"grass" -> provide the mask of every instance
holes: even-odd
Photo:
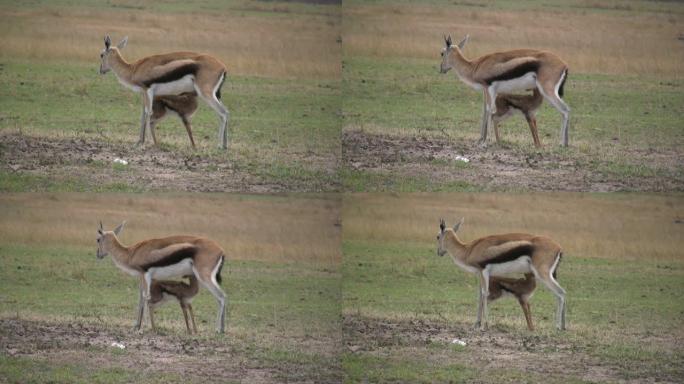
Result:
[[[680,117],[684,111],[684,86],[678,66],[682,60],[677,27],[684,19],[684,8],[675,3],[638,1],[628,5],[618,2],[515,2],[488,1],[447,3],[438,1],[380,3],[351,2],[343,8],[343,130],[391,137],[395,139],[431,138],[472,147],[478,138],[483,96],[457,79],[454,74],[440,75],[438,71],[443,33],[450,33],[456,38],[470,32],[471,40],[464,53],[470,59],[498,50],[526,47],[551,50],[567,61],[570,69],[565,98],[571,108],[570,149],[558,149],[561,118],[557,111],[545,103],[538,114],[540,139],[545,146],[542,150],[534,150],[527,123],[519,116],[502,123],[503,144],[487,151],[515,150],[517,157],[531,155],[559,158],[557,162],[572,164],[588,178],[620,183],[632,180],[625,190],[670,190],[674,188],[634,184],[637,178],[652,180],[659,185],[682,178],[679,149],[684,143]],[[395,191],[395,185],[416,187],[400,191],[468,191],[469,185],[451,184],[458,176],[477,190],[513,190],[531,187],[510,185],[493,187],[481,180],[473,182],[468,175],[478,170],[487,171],[477,160],[471,164],[473,172],[454,170],[451,164],[438,164],[427,156],[409,160],[421,173],[397,163],[393,169],[352,169],[342,177],[345,190],[358,191],[358,178],[364,178],[366,191]],[[557,18],[566,19],[571,26],[558,32]],[[399,181],[383,187],[388,177]],[[580,190],[599,190],[589,184]],[[426,178],[431,181],[427,187],[421,180]],[[530,170],[520,169],[523,178]],[[439,175],[457,174],[449,179]]]
[[[358,194],[345,197],[342,216],[345,227],[343,238],[343,313],[348,317],[382,328],[394,324],[428,322],[427,331],[442,328],[448,333],[427,343],[418,336],[410,337],[419,327],[386,331],[391,340],[376,339],[385,336],[366,329],[367,344],[361,343],[361,349],[343,356],[345,372],[350,378],[365,377],[372,382],[400,381],[429,382],[457,362],[459,371],[448,375],[457,382],[470,382],[469,372],[477,372],[480,382],[524,381],[529,382],[592,382],[601,378],[586,372],[605,369],[608,381],[657,379],[675,381],[684,374],[681,369],[684,357],[675,340],[682,338],[681,317],[684,307],[678,293],[684,288],[684,264],[677,220],[684,214],[681,196],[561,194],[423,194],[408,195]],[[475,318],[477,279],[456,267],[448,257],[437,257],[434,236],[438,230],[438,217],[448,217],[448,225],[459,216],[466,216],[465,225],[459,233],[465,242],[486,234],[525,231],[549,235],[564,247],[564,257],[558,271],[559,282],[568,292],[568,332],[557,333],[553,327],[555,298],[541,286],[532,300],[532,311],[537,330],[533,333],[527,332],[523,315],[515,300],[501,300],[490,307],[491,335],[479,342],[470,340],[488,336],[468,331]],[[519,363],[528,359],[543,359],[554,368],[545,374]],[[454,349],[448,337],[465,337],[470,343],[462,349]],[[562,362],[571,358],[586,361],[578,369]],[[489,352],[486,346],[516,339],[513,346],[503,345]]]
[[[157,309],[155,317],[163,335],[151,338],[148,343],[190,343],[196,347],[209,343],[206,351],[188,354],[188,367],[203,354],[231,360],[230,372],[235,369],[267,370],[275,381],[330,380],[337,375],[335,355],[340,337],[339,231],[336,226],[339,199],[333,196],[164,195],[152,197],[132,194],[83,194],[4,194],[0,200],[2,234],[0,244],[0,318],[39,324],[44,328],[78,325],[64,335],[72,337],[79,324],[98,329],[109,337],[130,338],[137,299],[137,281],[119,271],[109,259],[97,260],[94,256],[94,230],[100,217],[108,228],[126,216],[129,221],[121,236],[126,245],[145,238],[181,233],[203,235],[218,241],[226,251],[227,262],[222,272],[224,291],[229,295],[226,338],[213,337],[216,306],[214,298],[203,290],[193,302],[200,335],[196,337],[184,336],[185,328],[179,308],[173,303]],[[85,355],[82,345],[65,336],[56,344],[40,343],[32,357],[11,355],[11,344],[3,328],[3,338],[8,344],[0,360],[0,377],[11,382],[84,382],[87,371],[101,382],[157,382],[161,379],[145,368],[146,355],[138,355],[146,347],[133,345],[118,354],[99,344],[95,333],[88,333],[91,345]],[[183,371],[167,371],[170,381],[191,378],[211,383],[228,379],[222,374],[198,377]],[[35,343],[41,337],[35,334],[28,339]],[[213,359],[204,361],[210,367]],[[97,363],[104,358],[108,364]]]

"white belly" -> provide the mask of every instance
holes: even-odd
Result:
[[[192,265],[193,265],[192,260],[193,259],[187,258],[178,263],[163,267],[154,267],[149,269],[148,272],[150,274],[152,279],[166,279],[176,277],[180,277],[193,274]]]
[[[509,262],[497,264],[489,264],[486,268],[492,276],[501,276],[509,274],[520,273],[527,273],[531,272],[531,258],[527,256],[522,256],[515,260]]]
[[[528,89],[536,88],[536,81],[537,77],[535,72],[529,72],[521,77],[514,79],[503,81],[497,81],[493,82],[491,86],[495,88],[497,93],[508,93],[524,91]]]
[[[177,95],[186,92],[191,92],[195,91],[194,84],[194,75],[187,75],[175,81],[166,83],[153,84],[150,88],[155,95]]]

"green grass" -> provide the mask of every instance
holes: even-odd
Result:
[[[681,177],[681,171],[673,159],[661,160],[654,158],[644,161],[644,154],[665,151],[678,151],[684,144],[684,131],[681,125],[681,116],[684,112],[684,80],[672,78],[626,75],[602,75],[571,72],[565,88],[565,99],[572,109],[570,135],[570,149],[559,149],[560,113],[545,103],[538,113],[539,135],[546,147],[540,152],[557,155],[579,164],[580,169],[620,178],[647,176],[658,177]],[[438,74],[439,56],[433,60],[362,57],[346,55],[344,59],[343,92],[344,129],[359,129],[369,133],[405,137],[433,137],[474,143],[479,137],[479,128],[482,104],[481,95],[460,82],[453,73]],[[500,127],[505,146],[517,148],[522,152],[538,152],[532,146],[528,127],[524,119],[517,117],[508,120]],[[343,175],[343,183],[348,190],[358,191],[358,178],[371,179],[368,190],[374,190],[374,185],[381,184],[386,177],[381,171],[350,171]],[[432,180],[431,188],[423,189],[422,176],[405,172],[395,175],[401,185],[416,186],[409,191],[454,190],[448,186],[440,186],[440,180]],[[445,172],[457,172],[451,164],[441,164],[429,161],[425,165],[441,169]]]
[[[229,261],[222,271],[224,291],[228,294],[227,330],[228,336],[217,341],[213,338],[216,310],[215,299],[204,289],[193,302],[201,340],[205,338],[237,352],[253,366],[274,369],[282,380],[292,380],[296,377],[318,377],[322,381],[334,374],[336,359],[310,350],[301,344],[302,340],[317,340],[322,343],[336,338],[340,328],[340,288],[339,275],[335,268],[304,263],[271,263],[247,261]],[[137,281],[119,271],[110,259],[96,260],[93,249],[74,247],[50,247],[4,243],[0,247],[0,317],[37,319],[42,321],[93,324],[108,327],[132,327],[137,299]],[[87,362],[67,364],[49,359],[3,357],[0,361],[0,378],[14,382],[85,382],[86,377],[93,377],[102,382],[158,382],[158,377],[143,370],[126,370],[106,369],[93,371]],[[177,304],[171,303],[155,310],[155,319],[163,334],[183,335],[186,330]],[[135,351],[125,350],[122,356],[111,356],[114,366]],[[110,350],[93,350],[90,356],[109,355]],[[297,372],[285,374],[286,366],[302,366]],[[169,380],[177,381],[174,375],[168,375]]]
[[[186,382],[194,382],[176,375],[164,373],[150,373],[132,371],[121,368],[109,368],[101,369],[89,367],[87,369],[77,364],[54,364],[41,359],[35,359],[12,357],[0,355],[0,377],[5,383],[28,384],[48,383],[57,384],[84,384],[97,383],[106,384],[140,382],[151,383]]]
[[[568,332],[558,334],[554,328],[555,298],[541,285],[532,300],[533,315],[539,337],[570,345],[573,350],[581,351],[617,368],[620,376],[629,379],[649,377],[673,377],[684,374],[681,370],[684,354],[672,344],[647,341],[654,336],[665,337],[680,330],[684,304],[680,295],[684,287],[684,262],[641,262],[586,258],[576,254],[565,254],[559,270],[559,282],[567,291],[568,315]],[[463,272],[455,266],[449,257],[439,258],[432,244],[344,240],[343,247],[343,312],[349,315],[382,319],[428,319],[435,322],[459,324],[467,328],[475,321],[477,282],[476,277]],[[490,306],[490,325],[509,334],[512,339],[527,334],[521,310],[515,300],[503,299]],[[344,367],[351,376],[380,365],[393,367],[396,359],[406,358],[407,352],[397,346],[385,349],[381,357],[369,353],[357,353]],[[430,377],[448,368],[442,360],[432,358],[427,354],[413,356],[411,373],[417,375],[405,380],[430,382]],[[454,357],[451,344],[433,345],[435,355],[440,353]],[[538,377],[534,381],[577,379],[560,373],[546,378]],[[487,370],[486,382],[499,382],[495,371]],[[393,368],[386,368],[392,374],[397,374]],[[466,364],[464,369],[478,369]]]
[[[285,183],[293,179],[317,186],[320,180],[335,180],[336,170],[328,166],[338,157],[340,144],[339,100],[340,96],[339,82],[332,80],[296,80],[237,76],[229,77],[222,89],[223,100],[231,112],[228,151],[217,150],[218,117],[203,102],[193,118],[193,134],[198,146],[197,154],[219,163],[228,163],[237,169],[248,169],[252,175],[262,177],[266,182]],[[112,74],[103,77],[97,73],[98,58],[94,55],[92,65],[48,61],[2,60],[0,77],[0,132],[21,132],[25,134],[61,138],[81,137],[131,146],[137,141],[141,109],[141,97],[121,86]],[[162,150],[192,155],[186,132],[179,120],[172,116],[160,123],[157,134]],[[57,180],[52,182],[63,185],[59,190],[83,190]],[[9,190],[21,190],[21,184],[2,180],[7,184],[15,184]],[[114,171],[121,171],[126,168],[117,166]],[[116,185],[108,190],[119,190]]]
[[[57,179],[42,175],[34,175],[29,173],[0,170],[0,192],[142,192],[142,187],[120,182],[109,182],[102,184],[97,184],[93,185],[73,176],[66,179]]]
[[[419,191],[426,192],[469,192],[482,190],[482,188],[463,181],[453,181],[441,183],[426,176],[419,176],[408,178],[398,172],[375,172],[345,168],[340,173],[343,183],[343,189],[348,192],[373,192],[382,191],[405,192]],[[460,165],[452,166],[455,169],[460,169]]]

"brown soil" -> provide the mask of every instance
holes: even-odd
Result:
[[[597,171],[596,155],[542,151],[524,151],[502,145],[490,144],[488,148],[482,148],[471,142],[421,137],[400,137],[372,134],[356,130],[343,132],[342,151],[345,166],[355,171],[396,175],[401,178],[417,178],[431,180],[435,187],[452,182],[464,182],[486,190],[582,191],[589,192],[634,191],[684,191],[683,155],[677,151],[625,149],[624,159],[635,159],[635,166],[640,161],[652,168],[663,170],[657,176],[631,177]],[[471,160],[466,166],[457,166],[459,155]]]
[[[143,190],[161,190],[203,192],[250,192],[254,193],[335,191],[339,189],[337,182],[307,178],[268,177],[265,172],[255,173],[252,166],[240,164],[247,161],[235,162],[203,154],[185,154],[160,149],[149,145],[141,147],[85,138],[63,138],[33,137],[20,134],[5,134],[0,137],[0,168],[10,171],[45,177],[54,182],[77,180],[87,187],[121,183]],[[322,170],[326,173],[334,173],[334,161],[324,158],[317,158],[310,154],[303,154],[300,159],[295,159],[298,163],[312,164],[311,168]],[[125,159],[129,164],[124,171],[116,171],[112,166],[115,158]]]
[[[268,358],[259,359],[258,346],[238,340],[232,340],[230,335],[206,339],[189,336],[158,335],[149,333],[140,334],[128,329],[71,323],[62,324],[12,319],[0,319],[0,354],[11,356],[42,358],[56,364],[73,364],[100,369],[107,368],[119,368],[136,371],[172,373],[196,382],[219,383],[234,381],[249,383],[271,383],[290,382],[294,383],[339,382],[341,375],[339,366],[316,366],[312,363],[299,363],[294,359],[273,360]],[[318,347],[306,345],[302,348],[308,352],[316,351]],[[122,351],[112,345],[114,341],[127,347]],[[330,351],[323,351],[324,356]]]
[[[673,383],[678,382],[678,377],[668,377],[664,374],[630,380],[619,374],[623,369],[598,360],[584,351],[582,346],[575,345],[559,338],[532,334],[509,332],[495,325],[485,333],[463,325],[421,319],[401,320],[378,319],[346,315],[343,320],[344,338],[348,352],[381,356],[393,355],[411,360],[426,359],[423,363],[430,366],[457,362],[462,365],[481,371],[513,369],[520,372],[530,373],[538,377],[560,380],[577,379],[590,382],[614,382],[633,383],[654,382]],[[467,343],[456,362],[447,348],[425,348],[433,343],[447,345],[456,338]]]

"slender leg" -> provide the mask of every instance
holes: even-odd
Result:
[[[141,276],[139,288],[139,300],[137,313],[137,317],[134,329],[139,331],[141,329],[144,312],[145,302],[144,296],[145,288],[144,278]]]
[[[192,332],[189,323],[187,310],[186,306],[182,303],[180,303],[181,308],[183,313],[186,326],[186,329],[188,334],[192,334]]]
[[[153,113],[153,108],[154,94],[153,89],[149,88],[143,90],[143,97],[145,109],[145,129],[149,132]]]
[[[196,148],[195,143],[193,139],[192,132],[191,124],[188,118],[184,116],[181,117],[181,118],[184,125],[188,134],[189,138],[191,142],[192,148],[194,149]]]
[[[474,328],[478,329],[481,327],[482,321],[482,304],[483,298],[481,288],[477,291],[479,292],[478,298],[477,319]]]
[[[542,279],[542,280],[549,290],[557,297],[556,325],[559,330],[565,330],[565,315],[566,311],[565,304],[565,299],[566,291],[557,283],[553,277],[549,274],[547,278]]]
[[[546,100],[561,113],[562,117],[561,134],[561,145],[567,147],[569,140],[569,132],[568,134],[570,108],[556,93],[555,88],[555,84],[551,83],[546,83],[538,87]]]
[[[486,298],[487,298],[489,294],[488,290],[489,284],[489,271],[485,268],[481,273],[481,278],[480,278],[482,294],[483,299],[482,302],[482,316],[483,320],[481,326],[481,330],[488,330],[488,309],[487,302]]]
[[[521,298],[518,299],[518,300],[521,307],[524,313],[524,314],[529,331],[533,331],[534,329],[532,321],[530,308],[529,304],[530,303],[525,301]]]
[[[190,315],[190,319],[192,323],[192,327],[195,334],[197,334],[197,329],[195,321],[194,313],[192,307],[193,306],[189,303],[188,302],[187,306]]]
[[[540,148],[541,148],[541,145],[538,133],[536,118],[532,113],[525,115],[527,121],[530,128],[532,134],[535,147]]]
[[[140,125],[140,133],[139,140],[136,145],[143,145],[145,141],[146,119],[146,117],[145,96],[143,94],[143,103],[141,116]]]
[[[500,138],[498,126],[499,120],[497,119],[493,119],[492,121],[496,139],[497,144],[500,143]]]
[[[155,128],[156,128],[157,120],[156,120],[152,117],[150,120],[150,125],[149,123],[150,129],[150,133],[152,137],[154,145],[157,146],[158,144],[156,137]]]
[[[486,88],[483,92],[483,108],[481,126],[481,136],[479,142],[481,144],[486,142],[487,132],[488,126],[487,128],[488,118],[488,104],[489,106],[488,98],[488,94]]]
[[[156,333],[156,329],[154,319],[153,313],[154,313],[151,303],[148,300],[148,314],[151,327],[152,331]]]

